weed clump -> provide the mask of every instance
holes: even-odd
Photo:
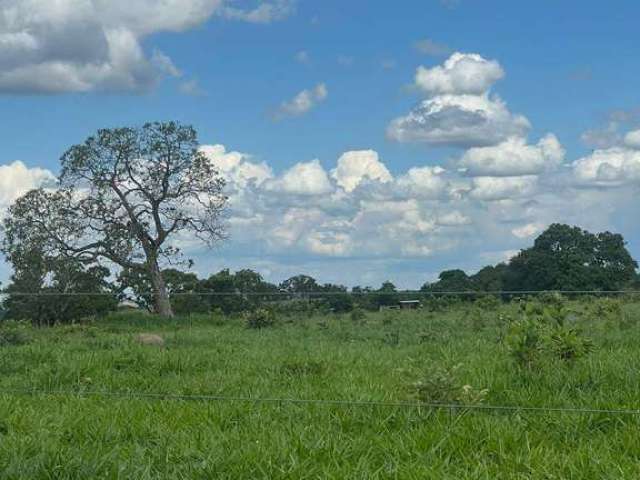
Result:
[[[448,404],[475,405],[483,403],[488,393],[488,389],[479,389],[467,384],[463,384],[459,378],[459,371],[463,365],[459,364],[449,368],[437,367],[429,369],[423,376],[422,380],[412,384],[411,387],[415,397],[422,403],[438,404]]]
[[[530,302],[521,304],[521,318],[510,323],[504,341],[509,352],[519,366],[530,369],[544,360],[558,360],[569,362],[584,357],[593,351],[594,345],[590,338],[585,337],[579,329],[570,323],[576,318],[575,313],[569,310],[561,297],[555,296],[547,299],[548,303]]]
[[[15,346],[24,345],[30,343],[32,339],[29,333],[29,328],[25,322],[5,321],[0,325],[0,347],[7,346]]]
[[[260,308],[253,311],[245,313],[244,315],[246,327],[250,329],[261,329],[271,327],[275,325],[276,321],[276,317],[273,311],[264,308]]]
[[[352,322],[357,323],[363,323],[366,319],[366,314],[364,310],[358,307],[352,310],[350,314],[350,318]]]

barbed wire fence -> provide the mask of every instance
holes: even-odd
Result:
[[[537,406],[445,403],[339,399],[310,399],[290,397],[263,397],[205,394],[184,394],[132,391],[74,390],[23,388],[0,388],[0,396],[46,396],[83,398],[88,397],[115,399],[130,399],[151,401],[241,403],[276,405],[308,405],[362,408],[390,408],[447,411],[451,414],[462,413],[539,414],[611,415],[638,418],[640,414],[640,409],[626,408]],[[312,299],[336,295],[359,297],[380,295],[401,297],[413,295],[423,298],[452,296],[467,297],[476,297],[497,296],[517,298],[523,296],[552,295],[591,295],[601,297],[628,295],[633,296],[640,296],[640,290],[540,290],[448,291],[400,290],[394,291],[364,290],[355,292],[351,291],[320,291],[298,292],[283,291],[261,292],[226,292],[204,291],[170,292],[170,297],[198,296],[207,297],[233,297],[244,298],[252,296]],[[0,292],[0,301],[6,296],[23,297],[86,297],[117,296],[118,294],[111,292]],[[152,291],[135,293],[137,295],[153,295]]]
[[[182,394],[128,391],[119,392],[92,390],[68,390],[12,389],[0,388],[0,395],[25,396],[43,396],[94,397],[164,401],[175,401],[241,403],[291,405],[310,405],[363,408],[390,408],[442,410],[452,412],[466,412],[531,413],[543,414],[548,413],[588,415],[603,414],[629,416],[640,416],[640,409],[577,407],[563,407],[477,404],[414,402],[338,399],[309,399],[289,397],[263,397],[193,394]]]

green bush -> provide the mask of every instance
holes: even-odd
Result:
[[[568,309],[563,297],[548,297],[546,304],[539,301],[523,303],[520,307],[522,317],[518,320],[510,323],[504,341],[509,352],[519,366],[529,368],[533,367],[543,359],[558,359],[564,361],[571,361],[585,356],[593,350],[593,342],[588,338],[584,337],[578,329],[569,324],[576,319],[576,313]]]
[[[260,308],[253,311],[245,313],[244,315],[247,328],[254,329],[260,329],[270,327],[276,324],[276,317],[273,311],[265,308]]]
[[[0,326],[0,347],[5,346],[15,346],[27,344],[31,341],[31,337],[29,333],[29,327],[25,324],[21,322],[11,321],[4,321]]]
[[[593,342],[589,339],[583,337],[577,329],[571,328],[564,326],[556,326],[552,331],[549,337],[551,350],[558,359],[569,361],[583,357],[593,351],[594,347]]]
[[[359,323],[363,322],[366,318],[366,313],[362,308],[356,307],[351,311],[350,315],[350,319],[355,323]]]
[[[451,404],[472,405],[482,403],[488,394],[488,389],[477,389],[470,385],[462,383],[459,378],[459,370],[463,365],[459,364],[449,368],[433,367],[424,374],[422,380],[414,383],[411,386],[415,397],[422,403],[441,404]]]
[[[544,339],[543,328],[539,321],[531,319],[522,319],[511,323],[504,341],[510,354],[519,366],[529,368],[533,367],[541,357],[544,349]]]

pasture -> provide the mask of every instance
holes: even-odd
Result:
[[[532,340],[517,328],[524,309],[519,304],[461,303],[442,308],[336,315],[278,315],[275,325],[257,329],[247,328],[245,318],[204,315],[164,320],[137,312],[115,314],[77,324],[38,329],[8,321],[0,325],[0,478],[111,479],[326,479],[628,479],[640,477],[640,415],[626,412],[640,409],[640,303],[627,300],[573,300],[563,305],[572,332],[558,348],[542,346],[523,352]],[[598,412],[476,409],[471,407],[508,406],[626,411]],[[141,345],[135,338],[140,332],[161,335],[166,345]],[[576,338],[589,339],[583,352],[575,347]],[[433,404],[458,405],[438,409]]]

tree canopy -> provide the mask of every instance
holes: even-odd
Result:
[[[44,256],[55,261],[76,261],[84,265],[97,265],[105,262],[147,277],[153,294],[154,311],[167,317],[173,314],[161,268],[161,263],[183,261],[176,240],[187,234],[210,246],[225,238],[223,215],[227,200],[223,192],[224,181],[215,168],[199,149],[196,132],[192,127],[173,122],[163,123],[149,123],[140,128],[121,128],[100,130],[81,144],[73,146],[61,157],[62,170],[59,179],[59,189],[53,191],[40,189],[30,191],[12,205],[4,222],[3,250],[10,260],[17,251],[39,248]]]

